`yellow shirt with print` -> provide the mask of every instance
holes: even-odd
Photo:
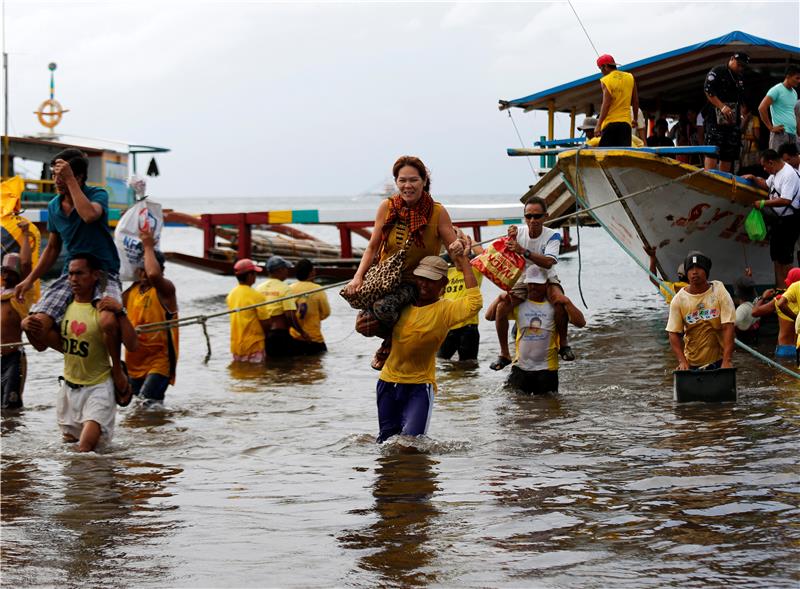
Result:
[[[459,268],[453,267],[448,268],[448,282],[442,299],[451,300],[459,300],[465,296],[466,291],[463,272]],[[453,326],[451,330],[458,329],[467,325],[477,325],[479,322],[478,312],[465,321]],[[477,281],[479,289],[482,283],[483,274],[473,267],[472,271]]]
[[[558,351],[561,345],[555,322],[555,310],[552,304],[547,300],[539,302],[528,299],[514,308],[509,318],[516,322],[515,354],[514,363],[519,369],[531,372],[545,370],[555,371],[559,370]]]
[[[614,70],[600,79],[601,83],[608,90],[611,95],[612,99],[601,129],[605,129],[607,125],[611,123],[622,122],[630,124],[632,122],[631,105],[631,101],[634,84],[634,77],[629,73],[618,70]]]
[[[276,278],[269,278],[254,288],[268,300],[282,298],[290,294],[288,285],[283,281]],[[283,301],[270,304],[266,306],[268,313],[268,317],[273,317],[281,314],[287,311],[296,311],[296,299],[289,299]]]
[[[266,305],[230,314],[231,353],[237,356],[247,356],[265,350],[265,336],[260,321],[269,319],[268,312]],[[240,284],[226,296],[226,303],[230,310],[265,302],[264,296],[248,285]]]
[[[680,290],[672,300],[666,331],[674,333],[684,333],[684,353],[690,366],[700,367],[721,360],[723,349],[722,325],[735,322],[735,309],[730,295],[720,281],[712,281],[709,289],[702,294],[690,294],[687,289]]]
[[[62,349],[64,354],[64,378],[72,383],[89,386],[102,383],[110,376],[111,365],[99,320],[99,314],[96,308],[90,303],[80,303],[72,301],[68,306],[61,322]]]
[[[323,290],[296,299],[296,317],[300,326],[313,342],[324,343],[324,339],[321,330],[321,322],[330,315],[330,308],[327,296]],[[300,294],[319,289],[320,285],[307,281],[299,281],[289,285],[289,294]],[[292,327],[289,332],[292,337],[299,340],[303,339],[299,332]]]
[[[456,301],[442,299],[432,304],[421,307],[410,305],[403,310],[392,332],[392,346],[390,354],[380,374],[380,379],[387,382],[407,384],[435,384],[435,367],[436,353],[452,327],[466,320],[478,311],[482,305],[482,298],[479,287],[465,289],[464,297]]]

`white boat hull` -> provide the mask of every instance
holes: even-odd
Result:
[[[713,261],[711,277],[731,286],[750,267],[756,284],[765,285],[774,283],[773,265],[770,260],[768,242],[750,242],[744,228],[744,220],[756,200],[766,197],[764,192],[730,178],[707,172],[669,158],[622,150],[583,150],[566,152],[559,157],[558,166],[588,209],[609,203],[590,212],[602,227],[646,270],[650,260],[644,249],[645,245],[657,247],[657,264],[663,276],[670,280],[676,280],[676,269],[690,250],[700,250]],[[653,187],[657,188],[621,201],[626,196]],[[678,178],[695,172],[688,178]]]

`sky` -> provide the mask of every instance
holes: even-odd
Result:
[[[245,196],[354,195],[381,189],[398,155],[419,155],[431,170],[433,195],[488,194],[522,195],[535,178],[525,158],[509,158],[504,150],[521,145],[507,111],[498,111],[498,100],[518,98],[596,72],[595,53],[567,2],[347,2],[297,2],[173,0],[69,1],[5,0],[4,46],[9,55],[10,135],[42,132],[33,112],[49,93],[49,62],[56,62],[56,99],[68,110],[57,130],[65,134],[168,147],[173,151],[156,158],[162,175],[147,182],[150,196],[224,198]],[[573,4],[596,48],[623,64],[737,30],[800,46],[800,2],[585,2],[574,0]],[[546,132],[546,114],[512,110],[513,119],[527,145]]]

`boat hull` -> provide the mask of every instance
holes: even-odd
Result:
[[[711,277],[731,286],[750,266],[755,283],[765,285],[774,283],[774,274],[767,241],[751,242],[744,229],[744,221],[754,202],[766,196],[763,191],[736,178],[705,171],[666,157],[623,150],[589,150],[564,152],[559,158],[558,167],[586,208],[599,207],[589,212],[597,221],[642,268],[649,268],[649,257],[644,250],[645,246],[656,247],[657,268],[665,278],[672,281],[677,279],[677,268],[690,250],[700,250],[713,261]],[[630,198],[624,197],[641,191],[645,192]]]

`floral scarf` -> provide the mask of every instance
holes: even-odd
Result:
[[[385,244],[392,227],[399,221],[409,227],[409,235],[413,240],[415,244],[421,247],[424,245],[423,232],[429,221],[433,210],[434,201],[428,192],[423,192],[420,198],[412,207],[408,207],[400,195],[396,194],[388,199],[389,213],[382,230],[382,237]]]

